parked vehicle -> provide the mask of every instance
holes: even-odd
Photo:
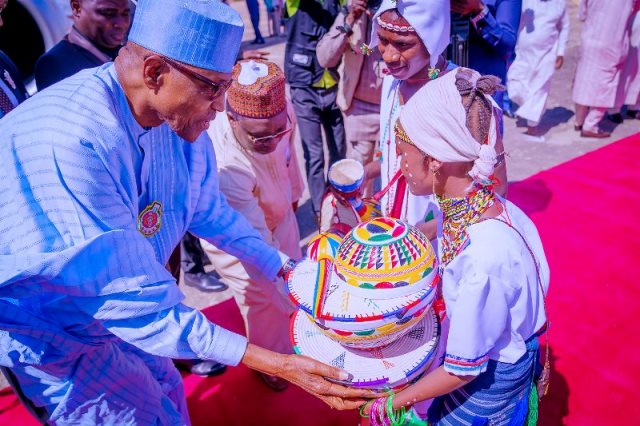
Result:
[[[63,38],[72,24],[69,0],[9,0],[7,7],[2,13],[4,24],[0,29],[0,49],[6,53],[16,64],[23,76],[27,84],[33,80],[33,74],[35,63],[40,56]]]

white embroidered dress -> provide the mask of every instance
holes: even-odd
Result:
[[[538,272],[546,294],[549,282],[549,269],[538,232],[534,224],[520,209],[510,202],[501,199],[507,209],[497,218],[510,224],[523,235],[527,245],[516,231],[504,223],[492,219],[473,224],[468,229],[469,245],[443,269],[442,285],[449,325],[444,366],[448,372],[459,375],[477,375],[485,371],[489,359],[507,363],[515,363],[526,351],[525,341],[542,328],[546,321],[542,291],[538,279]],[[539,265],[536,269],[534,258]]]

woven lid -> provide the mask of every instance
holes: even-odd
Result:
[[[308,254],[310,258],[299,263],[288,277],[287,286],[291,300],[303,311],[310,315],[327,336],[342,344],[357,348],[372,348],[386,345],[407,332],[425,313],[431,306],[435,297],[438,280],[433,249],[419,231],[396,219],[375,219],[357,226],[345,238],[336,250],[336,235],[328,233],[321,234],[310,243]],[[358,274],[367,276],[366,281],[358,281]],[[346,276],[351,277],[352,283],[347,282]],[[396,281],[388,281],[395,274]]]
[[[434,360],[440,333],[438,318],[430,309],[409,332],[386,346],[370,350],[348,348],[326,336],[306,313],[298,311],[293,315],[290,333],[295,352],[343,369],[354,376],[349,386],[374,389],[399,389],[419,379]]]

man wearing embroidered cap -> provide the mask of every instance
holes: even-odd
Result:
[[[184,297],[163,265],[187,230],[252,265],[270,280],[287,271],[288,257],[266,244],[244,218],[229,207],[219,190],[212,143],[204,131],[224,105],[223,95],[228,86],[243,32],[242,20],[232,9],[216,0],[139,0],[129,39],[115,62],[78,73],[17,107],[9,119],[0,121],[0,156],[6,160],[0,174],[0,230],[0,354],[0,365],[10,368],[25,396],[46,412],[48,424],[190,424],[181,379],[170,358],[198,358],[233,365],[240,363],[287,379],[318,395],[333,406],[352,408],[362,394],[327,382],[323,377],[345,378],[347,373],[300,357],[278,354],[248,343],[245,338],[208,322],[202,314],[180,303]]]
[[[285,96],[285,76],[275,63],[259,60],[240,61],[233,69],[233,82],[227,94],[227,113],[217,115],[208,132],[212,139],[216,156],[221,191],[231,206],[243,215],[268,243],[295,259],[301,258],[299,233],[293,206],[302,195],[303,183],[294,148],[295,116]],[[284,288],[282,281],[275,284],[256,274],[251,267],[204,240],[202,246],[225,283],[229,285],[243,317],[249,341],[262,347],[282,353],[290,353],[292,348],[288,333],[292,305],[276,288]],[[274,390],[283,390],[287,383],[279,378],[260,373],[260,377]]]

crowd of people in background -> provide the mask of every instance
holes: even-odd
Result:
[[[330,165],[343,157],[356,159],[366,165],[373,162],[380,147],[380,101],[383,79],[388,70],[377,48],[366,56],[360,51],[370,43],[371,18],[380,0],[331,0],[319,1],[265,0],[271,36],[280,36],[285,24],[286,48],[284,70],[303,145],[307,182],[314,214],[318,215],[325,186],[325,151]],[[562,66],[570,31],[567,0],[451,0],[451,11],[456,18],[468,21],[466,40],[467,57],[465,65],[484,74],[497,75],[508,88],[508,92],[500,91],[493,96],[507,114],[526,120],[527,133],[534,140],[543,140],[537,128],[543,115],[554,72]],[[575,128],[583,137],[602,138],[610,136],[598,126],[604,118],[620,123],[624,116],[635,119],[639,106],[638,40],[639,36],[638,2],[634,0],[615,0],[619,14],[608,13],[611,2],[592,0],[581,2],[578,17],[582,22],[581,51],[574,82]],[[70,0],[73,24],[67,36],[41,57],[35,67],[35,85],[41,90],[83,69],[94,67],[113,60],[125,40],[131,20],[132,6],[128,0],[92,1]],[[214,291],[226,289],[215,278],[207,277],[196,258],[188,277],[189,283]],[[265,44],[265,39],[260,30],[260,6],[257,0],[246,1],[255,37],[251,45]],[[5,81],[2,85],[1,114],[5,114],[25,97]],[[22,79],[4,54],[1,63],[16,84],[21,85]],[[267,56],[263,52],[257,51],[256,58]],[[613,36],[604,40],[602,33],[609,33]]]

